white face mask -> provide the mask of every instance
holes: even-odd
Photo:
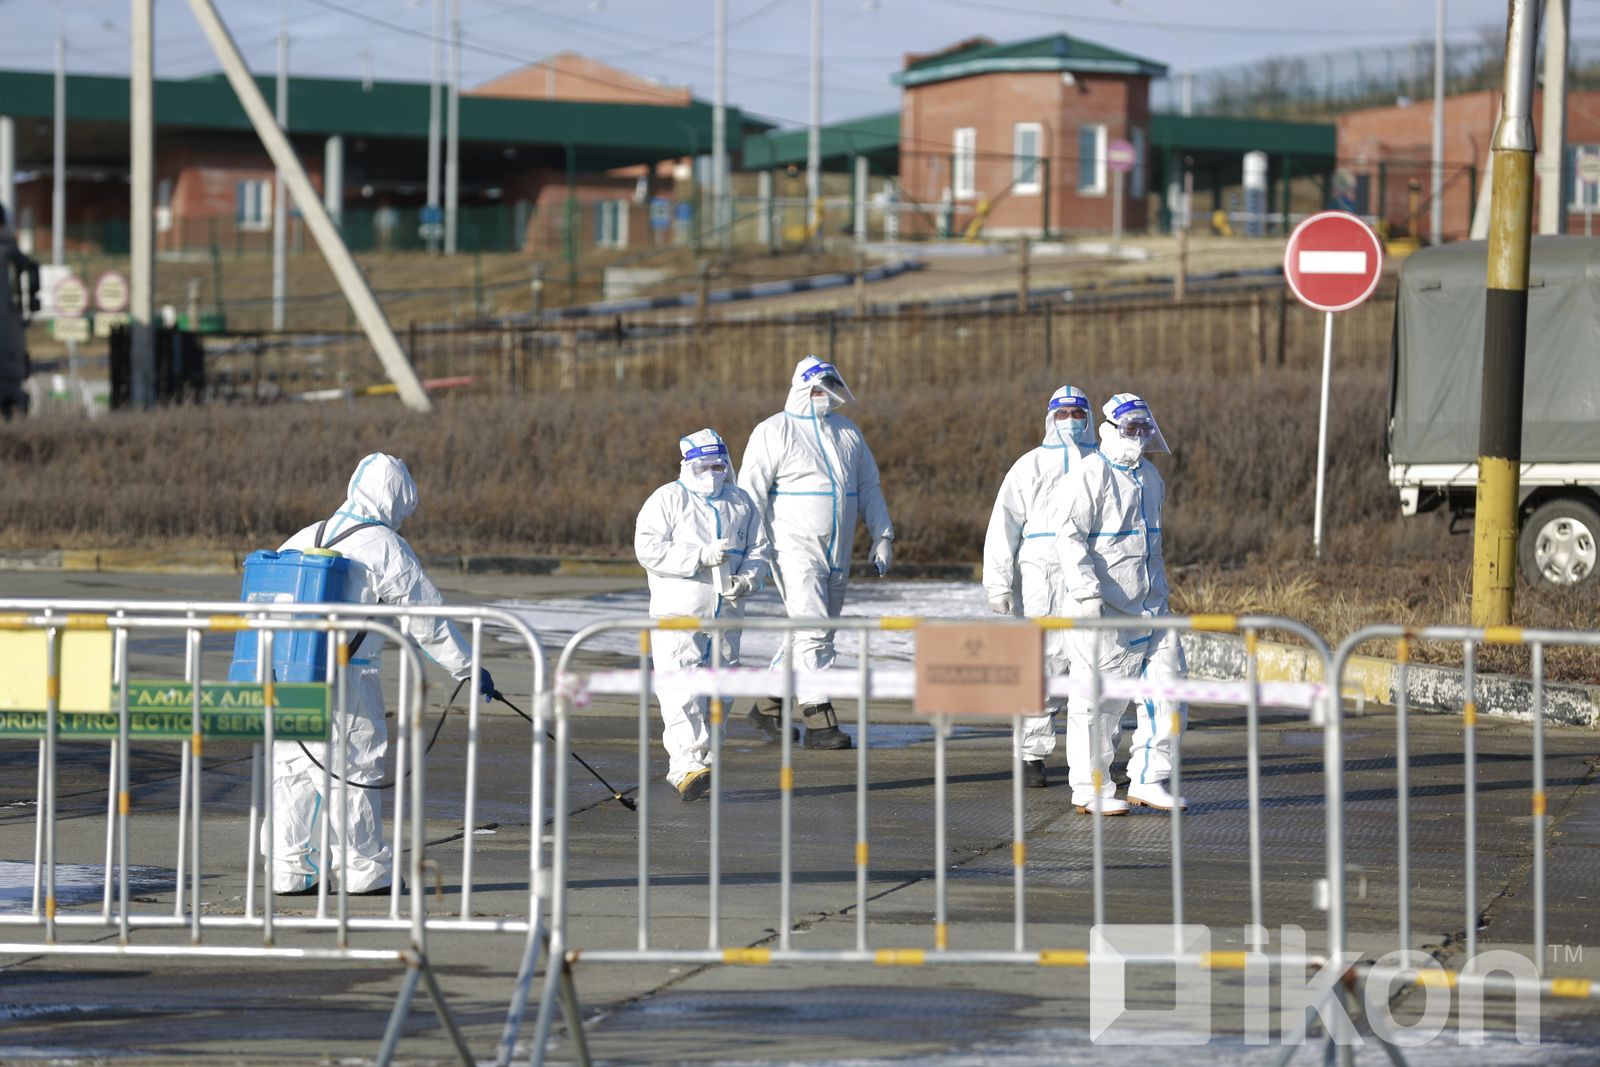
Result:
[[[829,414],[833,405],[833,396],[825,391],[820,395],[813,394],[810,398],[813,412],[818,418]]]
[[[1103,423],[1100,428],[1100,452],[1111,462],[1120,466],[1135,466],[1144,452],[1144,439],[1124,437],[1111,423]]]
[[[721,488],[727,477],[727,465],[721,462],[709,463],[702,461],[695,461],[685,465],[683,480],[693,491],[712,495]]]

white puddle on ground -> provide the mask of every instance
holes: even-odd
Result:
[[[865,578],[850,581],[842,615],[852,617],[918,616],[948,618],[991,618],[983,586],[974,582],[894,581]],[[584,627],[606,620],[648,616],[648,591],[640,590],[581,598],[561,598],[531,601],[498,601],[489,606],[516,613],[540,636],[553,662],[568,639]],[[873,632],[870,644],[874,665],[889,662],[910,665],[913,660],[913,637],[908,631]],[[767,664],[780,648],[782,632],[747,630],[742,637],[742,660],[748,667]],[[585,643],[586,650],[636,655],[638,640],[634,630],[618,630],[598,635]],[[783,618],[784,612],[776,590],[770,587],[746,601],[746,616],[753,618]],[[860,636],[843,632],[836,637],[839,667],[856,665]],[[502,634],[498,638],[514,644],[521,641]]]

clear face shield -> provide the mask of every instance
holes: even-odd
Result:
[[[1050,400],[1048,414],[1053,432],[1063,440],[1069,439],[1092,448],[1095,444],[1091,425],[1088,400],[1084,397],[1069,395]]]
[[[1125,440],[1139,442],[1143,452],[1150,453],[1170,451],[1147,403],[1141,399],[1132,399],[1115,408],[1109,420],[1116,429],[1118,435]]]
[[[724,482],[729,473],[727,446],[719,441],[690,448],[684,453],[682,461],[689,484],[695,488],[704,491],[714,491]]]
[[[830,408],[856,402],[853,395],[834,366],[829,363],[819,363],[802,374],[802,382],[810,386],[810,394],[813,398],[828,397],[831,401]]]

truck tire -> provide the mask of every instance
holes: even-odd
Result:
[[[1524,523],[1519,541],[1519,563],[1524,574],[1532,584],[1576,585],[1591,580],[1600,561],[1600,515],[1589,503],[1571,497],[1550,501],[1538,507]]]

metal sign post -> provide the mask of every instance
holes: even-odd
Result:
[[[1112,174],[1112,242],[1120,241],[1123,232],[1124,212],[1124,185],[1127,173],[1135,166],[1136,158],[1134,146],[1127,141],[1119,139],[1110,142],[1107,146],[1107,165]]]
[[[1343,211],[1324,211],[1306,218],[1292,233],[1285,248],[1284,277],[1291,291],[1303,304],[1325,313],[1313,538],[1315,558],[1322,559],[1324,489],[1325,485],[1334,313],[1350,309],[1366,301],[1375,289],[1382,272],[1384,250],[1375,232],[1358,217]]]

